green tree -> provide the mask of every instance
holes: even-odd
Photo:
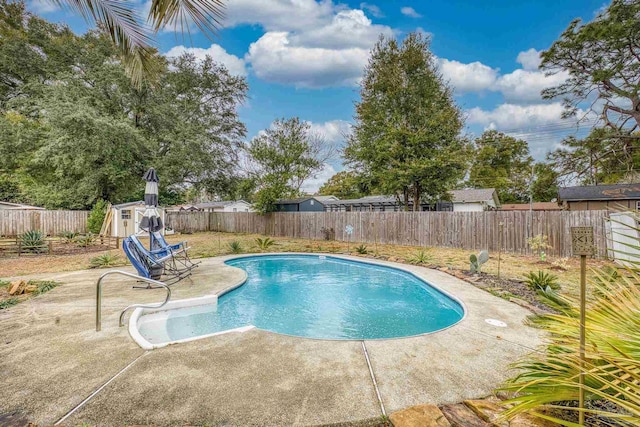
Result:
[[[109,38],[102,32],[92,31],[79,37],[63,27],[49,23],[25,11],[23,3],[0,3],[0,35],[8,34],[0,38],[0,175],[9,176],[18,187],[19,200],[52,208],[88,208],[99,198],[113,202],[132,201],[142,196],[141,174],[150,166],[156,166],[161,177],[160,193],[170,201],[181,200],[184,192],[191,187],[216,195],[228,194],[235,178],[234,167],[246,130],[237,113],[236,108],[246,97],[247,85],[245,79],[234,76],[210,58],[199,61],[189,54],[169,61],[159,55],[155,58],[161,71],[154,84],[134,85],[128,77]],[[40,52],[36,55],[25,54],[17,60],[12,55],[22,50]]]
[[[341,171],[332,176],[326,183],[321,186],[318,193],[321,195],[332,195],[337,197],[340,199],[354,199],[369,195],[369,193],[366,182],[363,178],[359,176],[353,171]]]
[[[296,197],[300,195],[301,188],[305,181],[321,170],[325,162],[331,155],[323,140],[311,132],[310,124],[296,117],[288,119],[279,119],[274,122],[271,127],[252,140],[249,145],[247,151],[256,167],[253,174],[258,183],[258,189],[255,195],[255,205],[257,210],[261,212],[268,212],[274,210],[274,204],[277,199]]]
[[[519,140],[494,130],[488,130],[475,140],[476,151],[473,157],[467,185],[477,188],[495,188],[498,192],[501,203],[513,203],[529,201],[529,184],[531,179],[533,159],[529,154],[527,141]]]
[[[395,195],[403,202],[412,202],[414,209],[418,210],[422,201],[434,201],[448,198],[448,193],[464,176],[467,166],[468,143],[459,136],[463,125],[463,118],[452,97],[452,91],[443,80],[436,66],[435,59],[429,49],[429,40],[418,33],[411,33],[400,43],[395,39],[381,37],[371,53],[361,85],[361,100],[356,105],[356,121],[344,152],[345,158],[355,171],[370,177],[374,182],[378,182],[380,191],[388,195]]]
[[[620,138],[616,130],[604,128],[595,128],[587,137],[580,139],[571,136],[563,140],[561,146],[548,154],[547,158],[557,171],[559,179],[565,181],[576,181],[584,185],[612,184],[624,181],[631,177],[635,177],[637,171],[640,167],[640,153],[634,148],[637,143],[629,147],[625,138]]]
[[[531,188],[531,194],[534,202],[548,202],[558,197],[558,174],[550,164],[539,162],[534,165],[534,179]]]
[[[543,96],[548,99],[559,97],[563,97],[566,116],[574,115],[582,103],[587,101],[608,126],[622,134],[627,134],[637,129],[640,124],[640,98],[638,94],[640,90],[640,43],[640,0],[613,0],[610,5],[591,22],[584,24],[578,19],[574,20],[553,45],[541,55],[541,69],[550,74],[561,73],[568,73],[568,77],[562,84],[543,90]],[[596,98],[601,102],[593,103]]]
[[[108,202],[102,199],[97,200],[89,214],[87,220],[87,227],[88,231],[95,234],[99,234],[101,230],[103,222],[107,212]]]

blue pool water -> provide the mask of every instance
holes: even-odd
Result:
[[[159,332],[153,323],[141,324],[140,331],[150,342],[178,340],[249,325],[265,330],[296,336],[327,339],[379,339],[411,336],[440,330],[458,322],[465,314],[460,304],[411,274],[397,269],[328,257],[298,255],[251,256],[232,260],[225,263],[247,271],[248,278],[245,284],[219,298],[217,311],[205,306],[174,310]]]

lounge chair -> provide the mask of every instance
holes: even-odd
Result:
[[[176,262],[180,263],[184,268],[191,269],[195,268],[201,262],[193,262],[188,255],[188,250],[189,248],[186,241],[175,244],[169,244],[165,239],[161,232],[152,232],[151,244],[153,251],[160,251],[164,250],[174,254]]]
[[[172,284],[177,282],[190,275],[190,269],[176,269],[174,255],[166,251],[148,251],[136,236],[130,236],[123,241],[123,247],[127,256],[138,272],[141,276],[157,280],[162,276],[168,276],[163,281],[168,284]]]

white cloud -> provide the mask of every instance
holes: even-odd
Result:
[[[324,138],[327,143],[338,144],[343,142],[347,133],[351,130],[351,123],[343,120],[333,120],[322,123],[311,123],[311,131],[324,137]]]
[[[384,15],[380,8],[376,5],[364,2],[360,4],[360,8],[365,11],[366,11],[372,16],[378,18],[384,17]]]
[[[37,14],[45,14],[55,12],[61,9],[59,6],[51,1],[47,0],[33,0],[28,3],[28,8]]]
[[[175,46],[168,51],[164,56],[171,57],[177,57],[187,52],[195,56],[199,60],[203,60],[206,56],[210,56],[214,61],[223,64],[228,69],[231,74],[242,76],[246,76],[247,72],[244,60],[226,52],[226,50],[220,46],[213,43],[208,49],[181,46]]]
[[[325,163],[323,169],[311,178],[305,181],[301,188],[303,192],[312,194],[317,192],[321,186],[329,180],[336,173],[336,169],[328,163]]]
[[[272,82],[284,84],[291,84],[297,87],[303,87],[314,88],[336,86],[355,85],[361,77],[363,69],[367,62],[369,50],[361,48],[333,49],[299,46],[295,46],[290,43],[289,34],[285,32],[268,32],[257,41],[250,45],[249,52],[245,59],[250,62],[254,73],[260,78]]]
[[[484,110],[478,107],[468,110],[468,122],[473,123],[480,124],[488,127],[493,125],[493,128],[505,130],[513,130],[565,122],[561,117],[564,108],[560,102],[547,104],[519,105],[506,103],[502,104],[490,111]]]
[[[414,18],[419,18],[423,16],[421,15],[411,7],[402,7],[401,9],[401,13],[406,16]]]
[[[316,28],[330,22],[335,8],[331,0],[322,0],[318,2],[314,0],[230,0],[227,4],[223,25],[230,27],[242,24],[257,24],[269,31],[285,31],[304,30],[310,28]]]
[[[479,62],[475,62],[466,64],[453,60],[441,59],[438,60],[439,66],[445,80],[449,81],[458,93],[471,92],[479,92],[490,88],[495,84],[498,74],[498,70],[490,67]]]
[[[299,46],[310,47],[320,47],[334,49],[357,47],[366,49],[370,49],[376,42],[380,34],[387,36],[393,35],[393,31],[389,27],[381,25],[373,25],[370,19],[366,17],[362,10],[344,10],[339,12],[335,15],[330,23],[322,26],[293,34],[289,38],[292,44]]]
[[[533,48],[531,48],[526,51],[519,52],[517,57],[516,62],[521,64],[523,69],[529,71],[536,71],[541,63],[540,52]]]
[[[568,72],[561,72],[554,75],[546,76],[543,72],[537,71],[529,71],[521,69],[517,69],[511,73],[500,76],[494,85],[493,90],[500,91],[508,102],[519,102],[523,103],[530,102],[542,102],[541,90],[558,85],[565,81],[569,76]]]

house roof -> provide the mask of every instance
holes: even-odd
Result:
[[[323,203],[327,201],[334,201],[339,200],[339,198],[335,196],[331,195],[317,195],[312,197]]]
[[[321,200],[314,196],[315,197],[306,197],[290,199],[281,199],[275,202],[279,205],[294,204],[299,204],[311,199],[317,200],[319,202],[323,204],[327,203],[322,201]]]
[[[636,199],[640,200],[640,182],[633,184],[621,184],[609,185],[587,186],[564,187],[559,189],[558,194],[560,200],[569,201],[600,200],[615,200]]]
[[[44,210],[44,208],[24,204],[8,202],[4,201],[0,201],[0,205],[6,206],[6,209],[25,210]]]
[[[492,200],[499,204],[496,191],[494,188],[489,188],[485,189],[472,189],[454,190],[450,191],[451,196],[454,203],[467,203],[484,202]]]
[[[557,204],[559,203],[551,202],[534,202],[531,207],[529,203],[517,204],[505,204],[501,206],[501,210],[506,211],[527,211],[531,209],[535,211],[560,210],[563,208]]]

